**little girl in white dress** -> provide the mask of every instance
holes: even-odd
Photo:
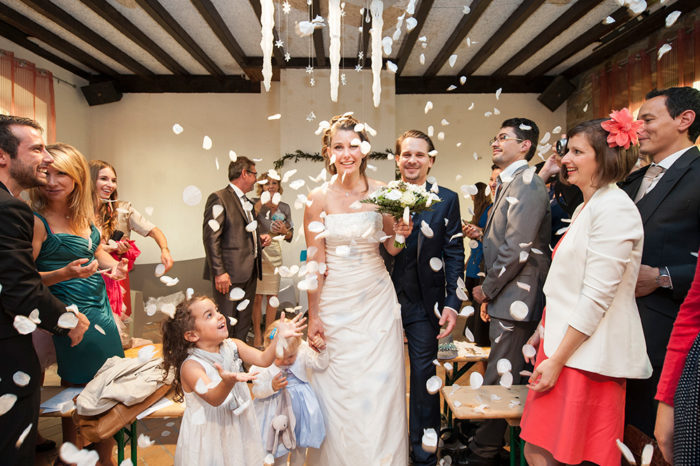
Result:
[[[247,363],[263,367],[269,366],[275,359],[275,348],[279,338],[301,337],[303,319],[296,317],[282,325],[266,351],[262,352],[236,339],[229,339],[224,315],[219,313],[214,302],[207,297],[196,296],[178,305],[174,317],[163,322],[163,352],[165,371],[175,370],[174,386],[177,399],[185,399],[186,403],[177,443],[174,464],[186,466],[237,466],[262,465],[265,457],[259,425],[246,382],[256,378],[255,371],[243,372],[241,359]]]
[[[278,347],[278,355],[273,364],[266,368],[251,366],[251,371],[260,371],[253,383],[254,407],[261,426],[263,444],[275,458],[275,465],[286,465],[288,456],[290,466],[301,466],[305,462],[307,448],[319,448],[325,437],[325,429],[323,415],[316,395],[309,383],[310,370],[325,370],[329,362],[328,355],[322,337],[316,336],[313,342],[317,348],[323,348],[318,352],[314,351],[299,337],[286,339],[282,358]],[[296,447],[290,451],[281,441],[276,442],[276,449],[272,452],[269,443],[270,436],[275,434],[272,420],[285,408],[279,403],[290,403],[294,419],[293,429]],[[265,336],[265,346],[273,343],[279,331],[280,319],[269,326]]]

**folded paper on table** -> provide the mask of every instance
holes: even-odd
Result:
[[[47,413],[56,412],[60,411],[63,404],[67,402],[71,401],[78,395],[83,391],[83,387],[71,387],[67,388],[48,400],[47,400],[39,406],[43,411],[43,413]]]

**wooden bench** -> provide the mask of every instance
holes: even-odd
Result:
[[[523,442],[519,440],[519,425],[528,391],[527,385],[515,385],[510,388],[506,388],[499,385],[485,385],[476,390],[468,386],[452,386],[444,386],[441,391],[445,401],[454,415],[455,419],[481,420],[490,419],[505,419],[510,427],[510,465],[514,466],[518,464],[518,460],[521,465],[526,465],[523,452]]]

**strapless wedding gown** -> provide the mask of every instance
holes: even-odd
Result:
[[[330,361],[327,370],[314,372],[312,382],[323,411],[326,428],[326,439],[319,450],[310,450],[307,464],[335,466],[346,465],[408,465],[406,398],[402,328],[400,308],[390,276],[379,253],[379,244],[376,237],[382,234],[382,217],[374,211],[326,215],[325,223],[328,234],[326,238],[326,262],[328,271],[320,298],[319,315],[323,324]]]

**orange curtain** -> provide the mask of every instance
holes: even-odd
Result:
[[[614,109],[619,109],[626,106],[634,113],[639,109],[646,93],[655,88],[659,89],[676,86],[692,86],[700,80],[700,21],[695,21],[691,30],[682,27],[677,30],[674,36],[659,41],[654,49],[633,51],[624,60],[603,65],[600,70],[592,74],[592,100],[595,118],[605,118]],[[657,60],[658,48],[667,43],[673,48]]]
[[[34,64],[15,57],[12,52],[0,50],[0,113],[14,115],[31,118],[39,122],[46,132],[47,143],[55,143],[55,112],[53,78],[51,72],[45,70],[37,69]]]

